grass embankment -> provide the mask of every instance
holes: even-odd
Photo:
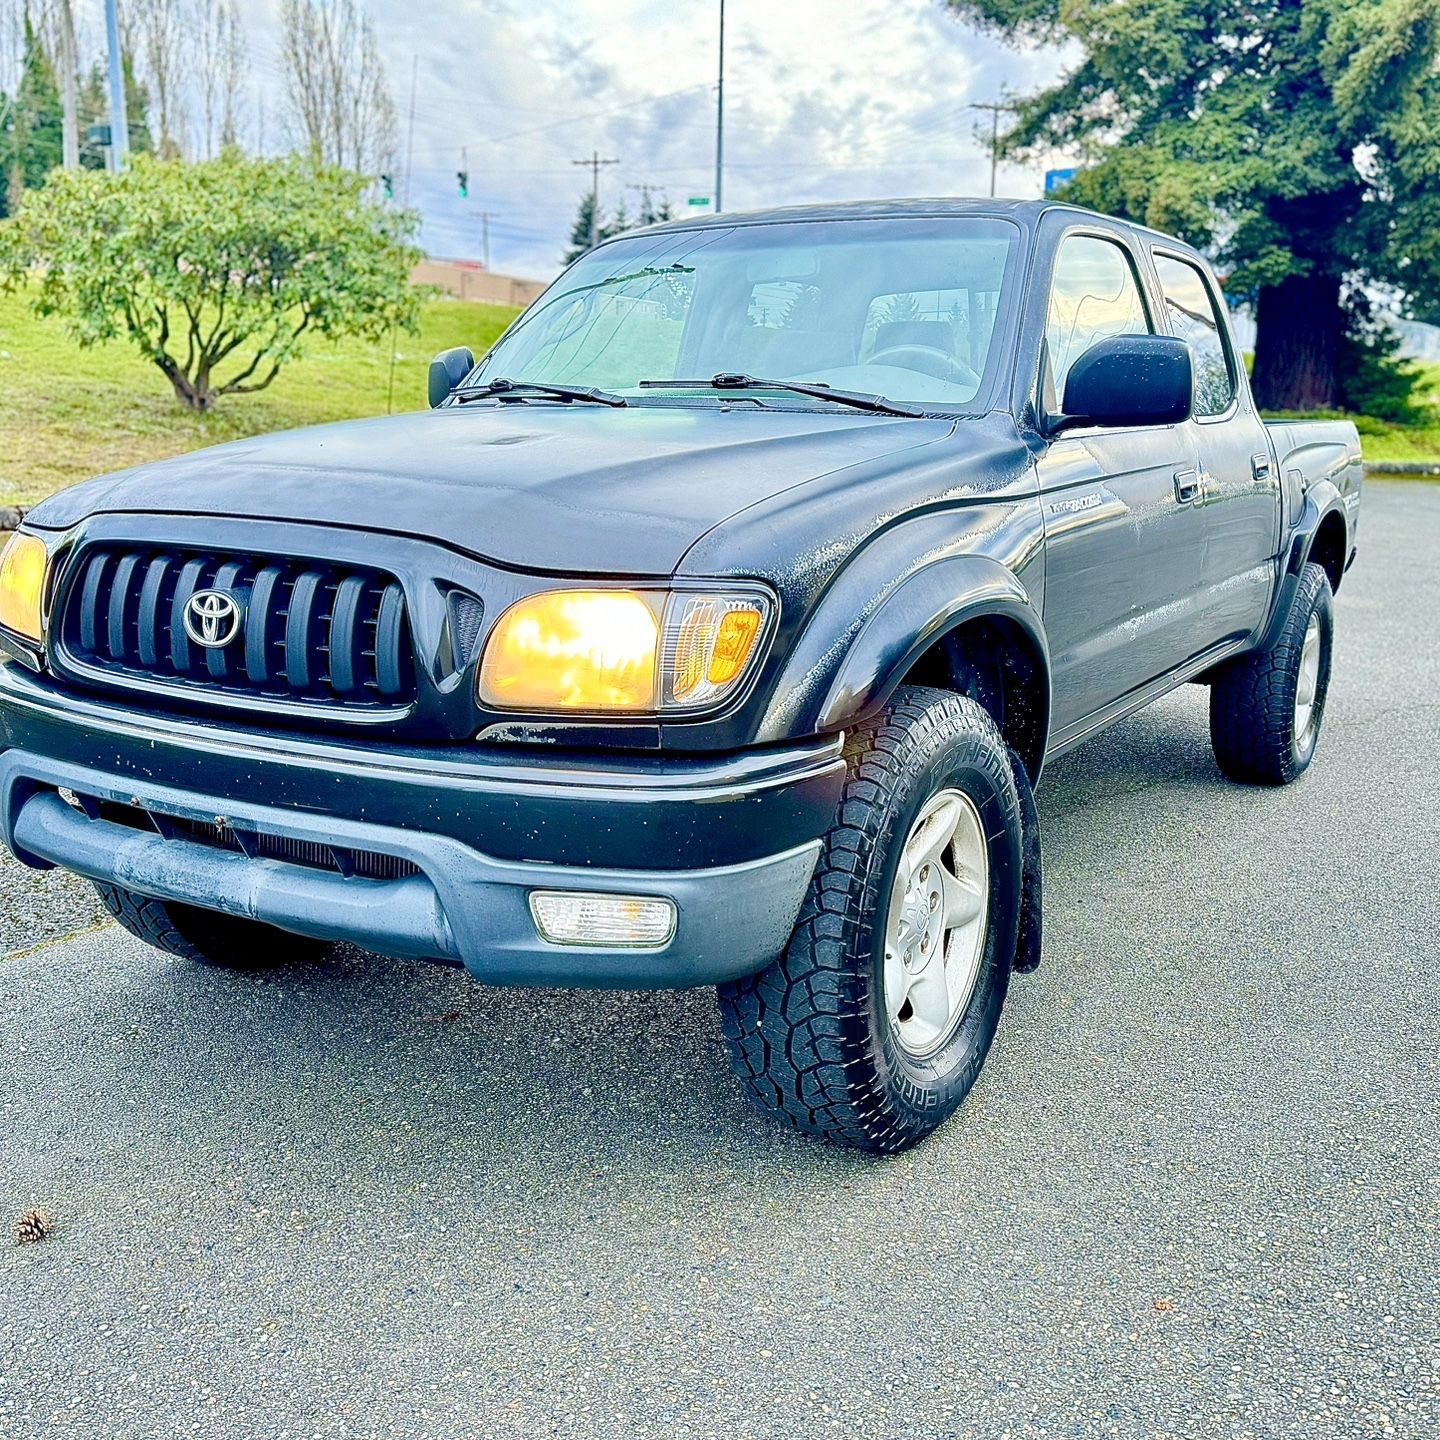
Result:
[[[68,338],[60,321],[35,318],[24,295],[0,295],[0,505],[30,506],[60,488],[95,475],[255,433],[386,412],[390,378],[388,343],[312,342],[301,359],[286,367],[266,392],[223,398],[213,413],[202,416],[183,410],[160,371],[123,342],[82,350]],[[425,304],[419,334],[397,336],[394,376],[394,410],[424,408],[427,363],[438,350],[465,343],[481,354],[518,312],[508,308],[440,298]]]

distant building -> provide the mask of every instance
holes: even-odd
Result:
[[[1390,317],[1389,323],[1400,339],[1400,353],[1407,358],[1432,362],[1440,362],[1440,327],[1415,321],[1406,320]]]
[[[462,299],[507,306],[524,307],[544,290],[546,282],[518,278],[489,271],[475,261],[426,258],[415,267],[411,275],[412,283],[438,287]]]

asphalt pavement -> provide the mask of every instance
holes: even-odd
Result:
[[[1359,562],[1338,596],[1336,675],[1316,766],[1289,791],[1245,790],[1222,779],[1208,751],[1205,691],[1191,686],[1052,765],[1041,791],[1047,856],[1045,961],[1016,980],[987,1070],[963,1111],[916,1152],[881,1162],[807,1143],[750,1113],[727,1069],[711,996],[495,991],[453,972],[344,952],[331,963],[255,977],[216,973],[150,952],[99,918],[83,884],[0,862],[0,1173],[0,1222],[39,1202],[58,1222],[44,1243],[0,1247],[0,1436],[13,1437],[763,1437],[1206,1437],[1432,1437],[1440,1433],[1440,1123],[1437,1119],[1440,904],[1440,485],[1375,484],[1366,491]]]

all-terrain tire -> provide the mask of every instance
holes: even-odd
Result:
[[[1222,667],[1213,679],[1210,698],[1210,724],[1213,751],[1222,771],[1232,779],[1248,784],[1283,785],[1293,782],[1310,766],[1316,751],[1330,681],[1333,634],[1333,598],[1329,580],[1321,565],[1306,563],[1280,636],[1271,649],[1242,656]],[[1313,632],[1318,651],[1314,657],[1316,667],[1307,680],[1304,674],[1307,636]],[[1297,692],[1302,699],[1308,682],[1309,710],[1297,705]]]
[[[903,1151],[931,1132],[960,1105],[978,1076],[995,1034],[1015,955],[1022,896],[1023,822],[1010,753],[990,715],[972,699],[946,691],[905,686],[878,719],[854,732],[847,743],[848,780],[787,952],[760,973],[720,987],[719,1003],[732,1060],[750,1098],[760,1109],[826,1141],[877,1153]],[[911,1054],[886,1008],[884,955],[891,900],[905,842],[924,807],[944,790],[966,795],[978,814],[986,857],[988,902],[977,976],[962,1013],[932,1051]]]
[[[114,885],[96,881],[94,886],[107,910],[131,935],[154,947],[180,957],[213,966],[236,969],[259,969],[322,958],[331,947],[328,942],[299,936],[255,920],[212,911],[177,902],[160,900]]]

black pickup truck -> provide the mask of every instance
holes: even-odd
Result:
[[[268,963],[347,940],[384,954],[454,962],[487,983],[649,987],[715,985],[738,1072],[754,1101],[805,1131],[876,1152],[904,1149],[956,1109],[987,1056],[1011,976],[1039,961],[1041,860],[1034,792],[1044,761],[1187,680],[1210,685],[1213,746],[1221,769],[1244,783],[1288,784],[1313,761],[1331,671],[1332,597],[1353,557],[1362,469],[1349,423],[1262,424],[1215,280],[1201,257],[1168,237],[1054,203],[913,201],[727,215],[660,226],[605,242],[560,276],[482,360],[450,350],[431,365],[431,411],[242,441],[80,485],[37,507],[0,565],[0,834],[21,862],[88,875],[121,925],[157,947],[211,964]]]

